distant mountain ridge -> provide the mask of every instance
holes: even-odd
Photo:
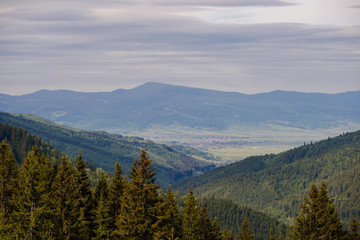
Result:
[[[346,122],[353,122],[360,123],[360,91],[336,94],[306,93],[278,91],[250,95],[233,92],[225,92],[157,83],[147,83],[138,87],[128,90],[121,89],[110,92],[87,93],[64,90],[49,91],[43,90],[30,94],[19,96],[11,96],[0,93],[0,111],[19,113],[28,113],[37,115],[58,123],[78,128],[96,130],[140,130],[156,126],[163,127],[180,126],[192,128],[206,128],[216,130],[226,129],[236,125],[246,126],[269,123],[301,128],[324,128]]]

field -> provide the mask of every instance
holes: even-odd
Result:
[[[241,160],[249,156],[273,153],[278,153],[304,144],[321,140],[329,137],[333,137],[348,131],[354,131],[360,129],[360,124],[348,123],[324,129],[304,129],[268,123],[258,126],[234,126],[229,129],[219,131],[215,131],[208,129],[203,129],[186,128],[175,125],[167,128],[160,128],[155,126],[142,131],[123,131],[119,129],[108,129],[109,132],[142,137],[156,142],[170,144],[179,144],[189,146],[204,151],[208,152],[221,159],[215,163],[219,165],[235,161]]]

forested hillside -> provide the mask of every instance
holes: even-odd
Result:
[[[191,176],[199,172],[207,171],[216,166],[210,162],[207,162],[205,158],[209,154],[201,156],[196,152],[197,156],[193,157],[181,151],[163,144],[157,144],[151,141],[135,137],[127,137],[115,134],[111,134],[104,132],[85,131],[77,129],[62,126],[55,124],[50,121],[31,115],[16,115],[5,113],[0,113],[0,123],[5,123],[26,129],[29,133],[34,134],[51,143],[57,149],[67,154],[74,160],[81,149],[84,157],[87,161],[100,167],[107,171],[111,170],[117,160],[123,167],[124,171],[129,171],[133,160],[138,156],[143,148],[151,155],[154,161],[154,165],[157,169],[159,183],[165,187],[170,183],[178,180],[186,176]]]
[[[229,199],[239,204],[248,206],[268,214],[288,223],[293,223],[301,208],[302,197],[312,184],[324,181],[328,184],[329,192],[344,224],[348,224],[353,215],[360,219],[360,131],[357,131],[314,143],[309,144],[275,155],[269,155],[249,157],[242,161],[218,168],[206,174],[186,180],[176,185],[176,189],[184,192],[189,188],[193,188],[195,193],[201,196],[214,196]]]

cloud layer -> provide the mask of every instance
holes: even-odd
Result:
[[[114,1],[110,0],[102,1],[87,0],[51,2],[18,0],[20,1],[3,1],[0,10],[0,80],[2,87],[0,93],[19,94],[32,92],[41,89],[69,89],[81,91],[109,91],[121,88],[130,88],[149,81],[156,81],[173,84],[249,93],[269,91],[277,89],[313,92],[336,92],[360,90],[360,10],[354,0],[314,0],[292,1],[259,0],[255,1],[211,0],[192,1],[184,0]]]

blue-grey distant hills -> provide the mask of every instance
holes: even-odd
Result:
[[[179,126],[200,129],[224,130],[234,126],[258,125],[266,123],[308,129],[333,127],[339,124],[350,123],[360,123],[360,91],[349,92],[337,94],[309,93],[278,91],[267,93],[248,95],[235,92],[225,92],[156,83],[147,83],[133,89],[127,90],[122,89],[111,92],[105,92],[89,93],[60,90],[53,91],[43,90],[30,94],[19,96],[12,96],[0,94],[0,111],[19,113],[31,113],[68,126],[94,130],[110,130],[114,129],[131,130],[141,130],[155,126],[160,127]]]

